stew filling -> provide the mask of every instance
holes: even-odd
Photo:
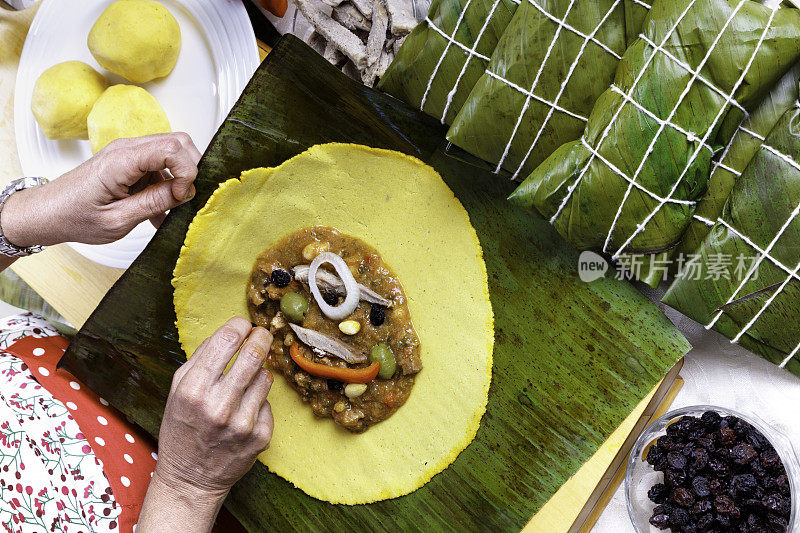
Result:
[[[416,375],[422,368],[419,339],[413,327],[402,285],[374,248],[359,240],[328,227],[316,226],[299,230],[286,236],[258,257],[247,285],[247,302],[251,320],[256,324],[269,329],[275,338],[265,364],[283,375],[318,417],[329,417],[350,431],[361,432],[390,416],[402,406],[409,397]]]

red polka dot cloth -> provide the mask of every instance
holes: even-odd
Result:
[[[133,532],[157,457],[152,439],[67,372],[55,367],[69,344],[45,320],[28,313],[0,320],[0,531],[31,533],[46,532]]]

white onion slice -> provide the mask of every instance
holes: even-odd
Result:
[[[323,314],[331,320],[342,320],[354,312],[360,302],[360,288],[348,266],[340,256],[331,252],[322,252],[312,262],[309,269],[309,288]],[[346,296],[344,302],[335,307],[329,305],[324,300],[317,284],[317,272],[320,266],[325,263],[332,265],[345,286]]]

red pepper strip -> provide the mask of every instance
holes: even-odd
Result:
[[[259,2],[261,6],[269,11],[274,15],[279,18],[283,17],[287,10],[288,4],[287,0],[260,0]]]
[[[302,356],[299,350],[299,344],[294,341],[290,347],[290,355],[294,362],[302,369],[312,375],[325,378],[332,379],[348,383],[367,383],[375,379],[380,369],[380,363],[376,361],[367,367],[359,368],[334,367],[314,362]]]

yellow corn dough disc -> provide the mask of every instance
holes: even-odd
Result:
[[[270,448],[258,457],[269,469],[312,496],[332,503],[361,504],[401,496],[416,490],[451,463],[474,438],[486,407],[492,367],[493,323],[486,270],[479,241],[465,209],[434,170],[415,158],[396,152],[349,144],[318,145],[274,168],[256,168],[222,184],[191,223],[174,272],[174,299],[180,342],[188,355],[208,336],[233,315],[248,316],[245,288],[257,255],[284,236],[305,226],[328,225],[373,245],[403,283],[414,326],[421,341],[422,370],[417,376],[409,399],[393,416],[360,434],[349,433],[329,419],[318,419],[282,377],[277,375],[269,396],[276,424]]]

